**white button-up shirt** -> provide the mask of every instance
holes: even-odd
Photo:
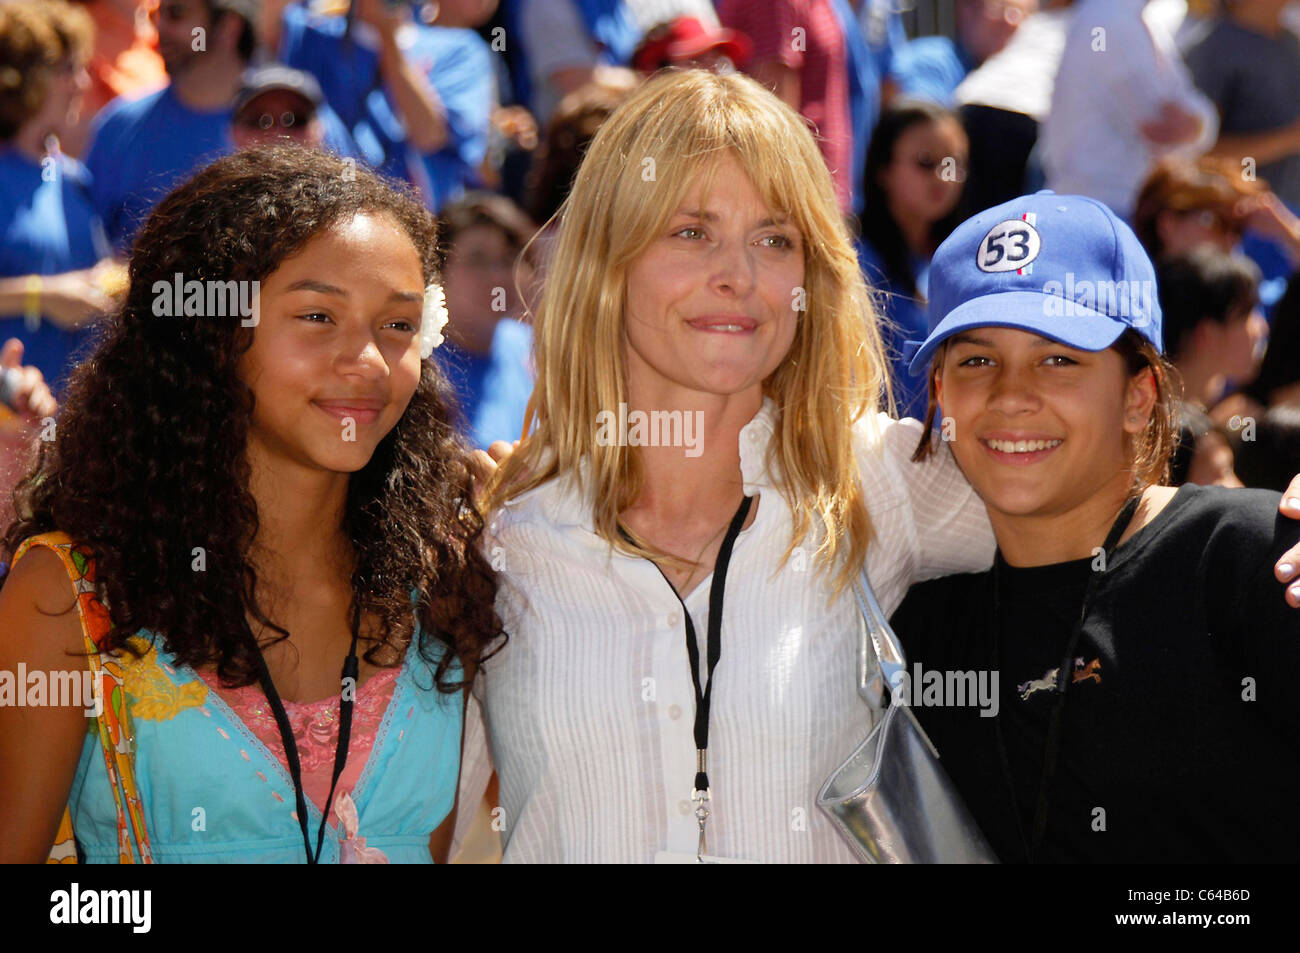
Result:
[[[511,639],[482,669],[467,723],[460,813],[468,823],[494,763],[500,780],[500,822],[506,862],[651,862],[660,850],[694,855],[699,835],[691,797],[696,768],[695,703],[681,602],[654,564],[614,550],[593,531],[590,508],[566,476],[520,496],[492,518],[485,544],[501,579],[497,606]],[[713,677],[707,765],[712,794],[707,847],[710,855],[768,862],[850,862],[855,857],[814,804],[821,785],[865,737],[872,717],[856,691],[858,609],[850,589],[829,606],[830,575],[813,565],[811,538],[783,566],[779,563],[792,535],[792,513],[763,463],[779,411],[768,398],[739,435],[745,494],[759,494],[754,522],[738,536],[727,575],[719,661]],[[922,431],[918,421],[895,421],[882,414],[859,422],[855,450],[875,536],[868,550],[868,571],[883,610],[893,612],[911,583],[947,573],[986,569],[995,545],[984,508],[946,449],[922,465],[908,459]],[[686,597],[704,661],[711,576]]]
[[[1212,146],[1218,137],[1219,116],[1214,105],[1197,89],[1164,25],[1142,14],[1143,4],[1134,0],[1084,0],[1073,5],[1049,112],[1040,133],[1048,188],[1060,193],[1085,195],[1104,202],[1118,215],[1127,219],[1153,163],[1166,154],[1195,158]],[[1144,139],[1139,128],[1144,121],[1157,119],[1164,102],[1171,102],[1201,118],[1201,128],[1196,141],[1172,146],[1157,145]]]

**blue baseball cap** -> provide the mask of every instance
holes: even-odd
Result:
[[[929,272],[926,340],[908,343],[911,375],[924,374],[938,345],[953,335],[972,328],[993,326],[1026,330],[1082,350],[1099,351],[1109,347],[1130,327],[1162,351],[1161,318],[1154,266],[1133,231],[1101,202],[1081,195],[1060,195],[1045,190],[984,210],[960,224],[936,251]]]

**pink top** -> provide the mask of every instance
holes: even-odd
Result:
[[[753,65],[773,60],[799,72],[801,98],[799,112],[813,124],[819,146],[830,170],[842,210],[850,209],[853,184],[853,131],[850,100],[847,47],[843,30],[830,0],[769,0],[763,4],[746,0],[717,0],[716,7],[721,25],[746,33],[754,43]]]
[[[283,702],[293,733],[301,766],[304,795],[322,811],[330,788],[338,736],[339,696],[335,696],[308,703]],[[378,671],[356,689],[348,758],[345,769],[339,780],[329,823],[338,826],[336,810],[341,794],[353,790],[367,762],[388,704],[392,697],[399,668],[386,668]],[[259,684],[232,689],[220,686],[216,671],[199,671],[199,675],[213,692],[218,695],[288,771],[287,760],[273,713]]]

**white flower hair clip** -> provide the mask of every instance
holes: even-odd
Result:
[[[442,331],[448,322],[449,316],[445,303],[443,288],[437,284],[429,284],[424,291],[422,310],[422,319],[420,335],[420,354],[422,359],[430,358],[433,350],[441,345],[445,341]]]

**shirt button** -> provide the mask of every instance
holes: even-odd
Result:
[[[668,714],[671,720],[675,720],[679,719],[682,713],[682,710],[680,706],[676,704],[671,704],[668,709]]]
[[[686,800],[682,800],[678,802],[678,809],[680,814],[684,815],[688,815],[691,811],[690,803]]]
[[[677,611],[673,611],[668,614],[667,619],[667,623],[670,628],[674,628],[679,624],[681,617]]]

